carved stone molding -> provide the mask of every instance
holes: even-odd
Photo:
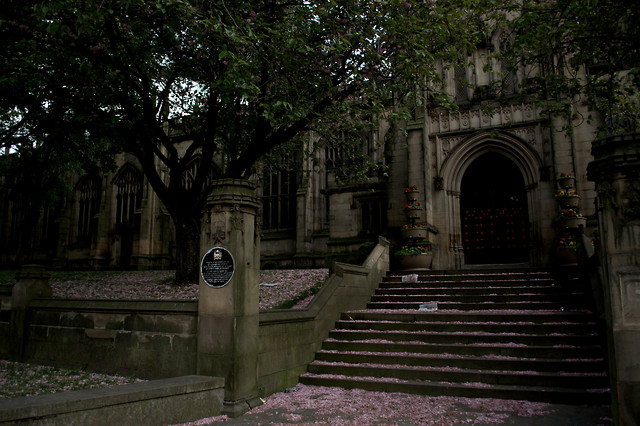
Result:
[[[447,156],[450,152],[456,146],[461,142],[462,138],[463,137],[456,136],[454,137],[448,137],[440,138],[441,144],[441,150],[442,156],[443,158]]]
[[[536,127],[522,127],[524,128],[515,129],[510,131],[531,145],[535,146],[537,142]]]

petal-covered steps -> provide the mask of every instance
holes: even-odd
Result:
[[[558,281],[548,271],[512,271],[451,272],[447,273],[421,272],[416,282],[405,282],[409,277],[400,273],[389,273],[371,300],[367,310],[344,312],[301,381],[306,384],[431,395],[502,398],[577,404],[607,404],[610,398],[604,351],[595,318],[589,308],[589,299],[577,281]]]

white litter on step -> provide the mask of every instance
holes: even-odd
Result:
[[[407,275],[403,275],[402,278],[402,282],[405,283],[414,283],[418,281],[418,274],[411,274]]]
[[[420,304],[419,310],[422,311],[437,311],[437,303],[435,302],[427,302],[429,303],[424,303]]]

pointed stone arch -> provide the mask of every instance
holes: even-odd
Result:
[[[141,217],[140,210],[142,206],[143,190],[143,175],[138,168],[128,162],[121,167],[112,180],[112,184],[114,187],[114,205],[115,209],[112,209],[115,228],[114,234],[117,240],[117,246],[114,250],[117,260],[118,266],[125,268],[131,265],[134,254],[134,242],[139,238],[141,222]]]
[[[90,244],[96,233],[98,228],[98,216],[102,199],[102,180],[100,175],[89,175],[83,177],[77,182],[75,187],[76,195],[74,212],[76,225],[75,234],[76,243],[82,245],[86,245]]]
[[[449,254],[451,254],[448,267],[458,269],[464,267],[464,250],[462,238],[461,212],[460,199],[462,180],[469,166],[482,155],[488,153],[498,153],[513,162],[522,175],[525,185],[529,219],[530,225],[529,230],[531,243],[529,249],[529,263],[534,266],[539,262],[535,250],[538,246],[540,233],[540,211],[534,207],[538,205],[540,174],[542,163],[538,153],[526,142],[520,138],[510,133],[502,131],[483,131],[474,134],[460,141],[454,148],[450,150],[441,168],[442,186],[445,192],[446,204]]]

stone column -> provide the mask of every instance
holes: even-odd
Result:
[[[624,135],[593,141],[592,150],[594,161],[588,165],[588,178],[596,184],[602,271],[601,275],[609,342],[610,371],[612,379],[613,414],[616,425],[640,425],[640,201],[640,134]]]
[[[26,327],[27,329],[26,312],[33,298],[44,298],[51,297],[52,291],[49,282],[50,274],[46,272],[44,266],[40,265],[32,264],[23,266],[16,276],[16,283],[12,290],[11,306],[10,329],[10,349],[13,359],[21,361],[24,354]]]
[[[214,187],[207,203],[207,211],[202,225],[201,252],[202,258],[199,287],[198,360],[198,374],[225,378],[225,396],[223,412],[231,417],[239,416],[260,403],[258,392],[258,354],[259,266],[260,254],[258,218],[259,201],[255,193],[255,186],[244,180],[225,179],[214,182]]]

